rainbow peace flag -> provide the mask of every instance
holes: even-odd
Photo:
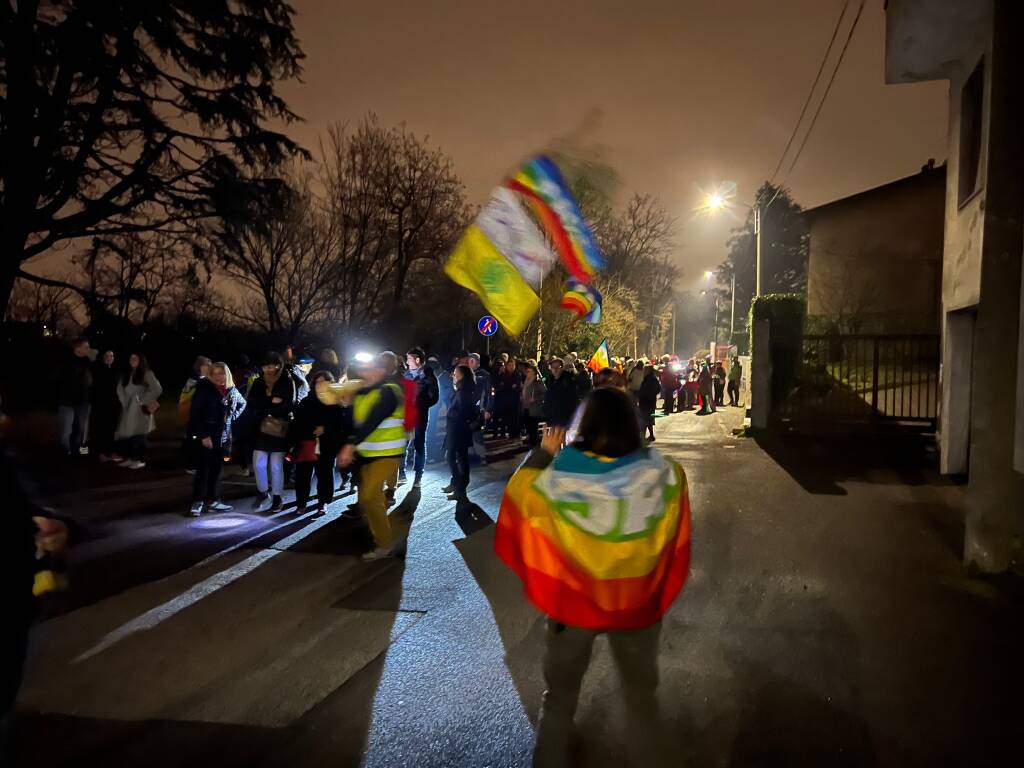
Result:
[[[506,186],[526,196],[551,239],[567,271],[580,282],[589,283],[595,274],[607,265],[599,251],[590,230],[557,165],[548,156],[540,155],[528,161],[506,182]]]
[[[509,481],[500,509],[495,535],[495,552],[522,580],[527,598],[542,612],[564,624],[598,631],[640,629],[659,621],[684,585],[689,571],[691,526],[687,481],[681,466],[651,448],[615,460],[601,457],[568,447],[545,469],[538,460],[547,454],[534,453]]]
[[[591,357],[588,363],[589,368],[596,373],[607,368],[611,367],[611,361],[610,352],[607,339],[604,339]]]
[[[567,290],[560,303],[561,308],[574,312],[577,316],[592,324],[600,322],[602,315],[602,296],[595,286],[581,282],[572,277],[567,282]]]

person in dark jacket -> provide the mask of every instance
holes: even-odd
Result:
[[[495,394],[494,403],[496,421],[495,430],[495,437],[519,438],[520,432],[519,410],[522,392],[523,380],[515,359],[510,357],[504,362],[494,379]]]
[[[315,472],[317,495],[317,515],[324,515],[327,506],[333,499],[335,487],[334,469],[336,457],[352,429],[351,407],[324,404],[316,394],[317,384],[321,382],[333,383],[335,379],[329,371],[321,370],[314,373],[310,382],[311,392],[298,405],[290,433],[293,445],[293,455],[295,470],[296,509],[300,514],[304,511],[310,498],[312,478]]]
[[[426,364],[426,356],[422,348],[414,347],[407,352],[406,357],[407,371],[404,376],[415,384],[415,403],[418,422],[407,450],[405,463],[408,463],[409,454],[413,454],[414,478],[413,488],[420,488],[426,459],[426,439],[429,426],[429,412],[439,401],[439,384],[438,379],[432,368]]]
[[[492,419],[494,403],[493,398],[493,379],[480,355],[476,353],[470,353],[461,362],[468,366],[473,374],[475,384],[476,400],[481,417],[477,421],[478,427],[474,430],[472,451],[481,464],[487,464],[487,456],[484,435],[488,422]]]
[[[545,394],[545,418],[548,426],[567,426],[571,421],[579,402],[575,378],[575,374],[566,370],[562,359],[555,357],[549,361],[550,374],[546,382],[547,390]]]
[[[583,361],[577,361],[575,364],[575,382],[578,400],[582,401],[586,396],[594,387],[591,372]]]
[[[38,573],[46,564],[41,558],[62,556],[68,540],[68,527],[35,503],[25,489],[15,456],[7,450],[3,436],[6,431],[7,419],[0,407],[0,485],[5,493],[3,511],[0,517],[0,603],[3,607],[3,627],[0,631],[0,765],[14,764],[12,741],[14,703],[21,684],[30,628],[34,612],[34,593],[38,591],[34,585]]]
[[[102,463],[111,461],[115,450],[114,437],[120,415],[120,402],[117,395],[117,383],[118,375],[115,366],[115,353],[111,350],[106,350],[94,366],[93,377],[91,420],[93,429],[93,443]]]
[[[224,362],[210,363],[207,376],[198,380],[190,401],[190,412],[186,430],[195,468],[192,502],[189,514],[195,518],[205,513],[230,511],[232,507],[219,501],[219,480],[225,457],[230,455],[232,432],[232,425],[246,407],[246,401],[235,386],[230,368]]]
[[[92,358],[95,354],[90,348],[88,340],[84,338],[77,338],[72,343],[60,370],[57,391],[58,436],[61,451],[68,456],[88,452],[87,444],[89,429],[89,421],[93,383]]]
[[[459,501],[465,500],[470,478],[469,450],[473,443],[475,428],[480,419],[480,413],[477,403],[477,386],[472,369],[465,365],[458,365],[453,372],[454,391],[448,407],[446,434],[451,483],[442,490],[450,494],[449,499]]]
[[[661,392],[661,385],[653,365],[646,365],[644,369],[644,376],[637,394],[637,399],[641,425],[646,432],[646,436],[651,443],[655,441],[654,427],[656,406],[658,396]]]
[[[289,445],[288,433],[298,399],[295,381],[286,370],[281,356],[275,352],[270,352],[264,357],[261,374],[253,383],[250,389],[246,411],[250,422],[255,428],[253,467],[259,494],[256,505],[258,510],[277,511],[282,507],[284,483],[284,457]]]

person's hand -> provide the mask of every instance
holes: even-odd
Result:
[[[545,427],[541,442],[541,448],[548,452],[553,456],[557,456],[564,444],[566,431],[565,427],[559,427]]]
[[[313,435],[316,437],[320,437],[325,433],[325,429],[321,426],[316,426],[313,431]]]
[[[354,462],[355,456],[355,446],[351,444],[346,444],[338,454],[338,465],[344,468],[349,466]]]
[[[201,442],[204,448],[209,449],[213,449],[213,443],[211,437],[204,437]]]
[[[484,419],[485,421],[489,421],[491,419],[492,415],[490,411],[484,411]]]
[[[36,558],[41,559],[46,553],[59,554],[65,551],[68,538],[68,529],[64,523],[56,519],[39,516],[33,516],[33,521],[38,529],[35,537],[36,551]]]
[[[272,404],[279,404],[283,403],[283,398],[279,397],[274,397],[270,400]]]

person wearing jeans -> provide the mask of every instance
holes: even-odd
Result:
[[[231,370],[225,363],[214,363],[209,366],[208,377],[200,378],[190,399],[189,414],[186,432],[196,471],[194,478],[192,502],[189,514],[195,518],[205,513],[230,511],[231,507],[219,501],[218,487],[225,456],[230,455],[232,424],[245,407],[245,400],[234,386]]]
[[[95,354],[90,348],[88,340],[84,338],[79,338],[73,341],[66,361],[60,372],[58,382],[58,405],[57,416],[60,447],[65,456],[87,452],[93,378],[91,357]]]
[[[270,511],[276,511],[283,505],[284,475],[284,451],[270,451],[255,449],[253,453],[253,469],[260,498],[258,505],[264,505],[266,500],[272,497]]]
[[[250,389],[246,410],[251,412],[250,418],[256,429],[256,436],[253,453],[253,467],[259,496],[256,507],[260,511],[278,511],[283,505],[284,475],[284,457],[290,442],[289,431],[297,400],[297,391],[294,379],[285,371],[283,358],[277,352],[270,352],[264,358],[261,374],[253,383]]]
[[[415,400],[418,413],[418,420],[413,432],[412,441],[406,454],[413,453],[414,471],[414,488],[420,487],[426,459],[426,440],[429,422],[429,411],[439,401],[439,386],[438,379],[432,368],[425,364],[425,354],[421,348],[413,348],[406,353],[406,360],[408,371],[405,376],[416,384]]]

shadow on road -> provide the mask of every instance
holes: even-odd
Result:
[[[883,434],[805,435],[765,432],[755,435],[755,442],[809,493],[828,495],[846,495],[847,491],[838,484],[845,481],[915,486],[930,485],[952,485],[956,482],[939,475],[933,439],[924,435]]]

